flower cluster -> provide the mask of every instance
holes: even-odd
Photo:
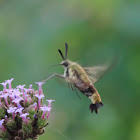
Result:
[[[6,81],[0,84],[3,85],[3,91],[0,91],[0,137],[4,140],[22,140],[33,139],[37,139],[38,135],[40,135],[44,133],[44,128],[48,125],[47,120],[49,117],[51,109],[51,102],[55,100],[45,100],[48,102],[48,106],[42,104],[42,100],[44,97],[42,86],[45,82],[36,82],[37,85],[38,83],[39,89],[40,90],[36,91],[32,88],[32,85],[29,86],[29,88],[25,88],[25,85],[19,85],[15,88],[12,88],[11,82],[13,81],[13,77],[12,79]],[[8,84],[8,89],[7,87]]]

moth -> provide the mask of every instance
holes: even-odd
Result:
[[[68,59],[67,60],[68,46],[66,42],[65,44],[65,58],[64,56],[60,49],[58,49],[59,52],[63,60],[59,65],[63,66],[64,68],[64,73],[63,75],[55,73],[55,74],[52,75],[47,79],[43,81],[46,81],[56,76],[57,77],[61,78],[67,81],[70,86],[77,89],[91,100],[91,104],[90,104],[89,108],[91,111],[92,114],[94,110],[96,114],[99,112],[99,108],[103,106],[103,104],[101,100],[101,98],[97,90],[94,85],[94,84],[102,78],[105,73],[109,68],[106,66],[99,66],[87,67],[83,67],[79,64]],[[99,75],[98,77],[99,73],[101,73],[100,76]]]

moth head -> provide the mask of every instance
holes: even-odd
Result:
[[[63,61],[59,64],[65,66],[63,67],[68,67],[71,63],[71,61],[69,60],[65,60]]]

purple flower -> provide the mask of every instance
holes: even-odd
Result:
[[[32,83],[29,87],[29,89],[32,89]]]
[[[14,78],[10,79],[5,81],[6,82],[0,83],[2,86],[3,84],[3,89],[0,93],[0,108],[4,114],[0,114],[0,136],[2,139],[9,138],[13,138],[13,133],[4,133],[9,131],[14,132],[14,137],[16,138],[20,137],[22,139],[29,139],[33,132],[35,133],[32,138],[34,139],[40,134],[37,132],[42,132],[43,135],[44,129],[46,126],[46,122],[49,117],[51,109],[51,102],[55,100],[46,100],[49,101],[48,106],[44,105],[42,105],[42,101],[44,96],[42,88],[42,85],[46,82],[36,82],[37,85],[38,83],[38,90],[36,90],[32,89],[32,85],[29,86],[29,89],[25,89],[25,85],[20,85],[15,88],[12,88],[12,86],[11,82],[12,82]],[[10,122],[12,122],[15,124],[17,124],[16,127],[11,127]],[[29,131],[27,135],[27,129],[28,131],[29,127],[32,127],[33,131]],[[42,122],[40,123],[36,121],[40,120],[41,118]],[[22,135],[19,136],[19,132],[22,132]]]
[[[7,106],[9,106],[9,104],[7,98],[9,95],[10,94],[7,93],[0,95],[1,99],[3,97]]]
[[[45,115],[47,111],[50,112],[51,108],[50,108],[45,105],[42,105],[44,106],[39,108],[43,111],[42,119],[46,118],[45,117]]]
[[[49,105],[47,106],[51,108],[51,102],[56,100],[50,100],[52,99],[48,100],[45,101],[48,101]]]
[[[10,99],[11,101],[16,98],[20,98],[20,95],[23,94],[19,91],[15,89],[16,90],[14,90],[10,93],[9,94]]]
[[[4,119],[0,120],[0,128],[2,128],[2,131],[5,132],[5,128],[2,124],[4,123]]]
[[[2,86],[3,84],[4,89],[3,87],[3,90],[6,91],[6,88],[7,82],[4,82],[0,83]]]
[[[24,89],[25,85],[19,85],[15,88],[20,88],[21,90]]]
[[[27,119],[27,115],[28,117],[29,113],[23,113],[25,114],[21,114],[20,116],[25,123],[27,124],[28,120]]]
[[[36,82],[34,83],[38,84],[39,88],[39,96],[42,92],[42,85],[46,82]]]
[[[38,94],[34,95],[38,98],[38,103],[39,109],[41,106],[41,99],[46,96],[42,95],[44,94],[39,95]]]
[[[34,103],[35,111],[36,111],[38,107],[37,108],[37,103],[36,102]]]
[[[4,119],[3,119],[1,120],[0,121],[0,128],[1,126],[4,122]]]
[[[10,78],[12,79],[6,80],[6,83],[10,84],[9,85],[9,89],[13,89],[12,88],[11,82],[15,79],[14,78]]]
[[[18,85],[17,88],[19,88],[21,91],[23,95],[24,98],[24,89],[25,85]]]
[[[27,97],[30,95],[26,94],[31,90],[29,89],[25,89],[27,88],[23,89],[26,91],[24,93],[25,103],[27,103]]]
[[[27,97],[30,95],[26,94],[25,97],[25,103],[27,103]]]
[[[6,92],[10,94],[13,92],[13,89],[7,89]]]
[[[14,99],[13,100],[12,102],[16,103],[18,107],[20,101],[24,99],[22,97],[18,97]]]
[[[13,98],[15,98],[15,96],[17,97],[21,97],[19,96],[23,94],[21,92],[17,90],[13,90],[13,92],[9,95]]]
[[[20,113],[21,116],[22,114],[22,110],[25,108],[21,107],[19,108],[14,112],[16,113]]]
[[[45,100],[48,101],[49,104],[48,107],[51,108],[51,102],[56,100]],[[49,110],[46,118],[48,119],[50,115],[50,111]]]
[[[17,108],[18,107],[8,107],[10,108],[6,111],[9,113],[12,113],[12,118],[14,119],[15,118],[14,113]]]

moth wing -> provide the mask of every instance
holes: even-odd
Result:
[[[100,80],[101,80],[104,75],[109,69],[109,66],[108,68],[105,64],[104,66],[98,66],[88,67],[84,67],[85,72],[87,73],[90,79],[93,84],[99,81]]]

